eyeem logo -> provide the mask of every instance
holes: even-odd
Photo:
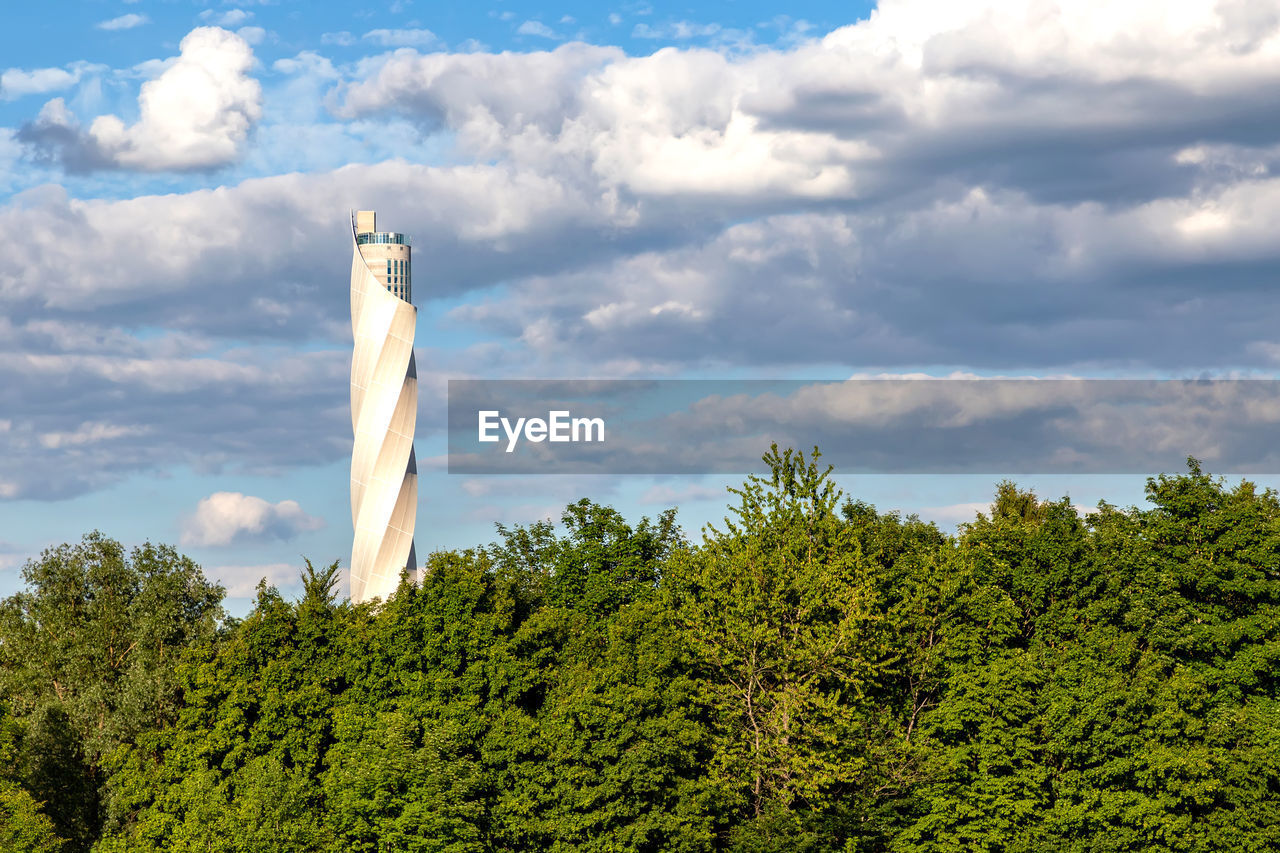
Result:
[[[522,434],[525,440],[536,443],[546,440],[553,442],[604,442],[605,426],[602,418],[573,418],[568,410],[549,411],[547,420],[540,418],[518,418],[513,424],[497,410],[483,410],[478,412],[478,441],[483,442],[496,442],[500,440],[498,433],[499,426],[507,437],[506,453],[512,453]]]

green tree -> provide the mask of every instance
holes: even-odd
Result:
[[[26,785],[45,806],[71,850],[85,850],[100,831],[99,799],[104,778],[103,763],[114,750],[174,718],[182,695],[173,670],[183,650],[212,636],[221,613],[222,588],[206,580],[197,565],[168,546],[147,543],[127,553],[119,543],[96,532],[86,535],[80,544],[52,547],[22,569],[27,589],[0,602],[0,688],[15,716],[26,722]]]
[[[832,812],[839,802],[874,788],[875,764],[865,746],[876,719],[868,699],[888,657],[873,582],[853,528],[838,517],[839,492],[816,460],[775,446],[764,458],[771,471],[768,479],[752,476],[736,493],[741,501],[723,532],[709,527],[701,548],[675,555],[666,573],[670,606],[697,666],[715,714],[713,771],[717,782],[732,799],[741,822],[735,843],[743,849],[841,846],[840,829],[813,829],[813,819]]]
[[[15,783],[0,779],[0,853],[60,853],[64,848],[64,841],[58,836],[52,821],[41,811],[40,806],[25,789]]]
[[[499,570],[526,577],[527,599],[607,617],[623,605],[653,594],[659,585],[662,567],[671,554],[686,544],[675,520],[675,509],[664,511],[654,523],[645,517],[633,528],[617,510],[583,499],[567,506],[560,518],[567,535],[559,536],[549,521],[513,528],[497,525],[501,540],[487,549]]]
[[[35,751],[25,738],[27,727],[26,722],[13,718],[4,702],[0,700],[0,853],[25,853],[30,850],[45,853],[56,853],[63,849],[64,841],[58,836],[53,822],[40,802],[23,783],[30,785],[33,780],[30,765]]]

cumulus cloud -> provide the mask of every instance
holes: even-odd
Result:
[[[261,498],[235,492],[217,492],[200,500],[194,513],[184,521],[180,541],[183,546],[223,546],[246,541],[289,540],[301,533],[319,529],[324,526],[323,520],[305,513],[296,501],[286,500],[273,504]]]
[[[534,20],[527,20],[518,27],[516,32],[521,35],[529,35],[547,39],[558,40],[563,38],[544,23]]]
[[[121,200],[77,200],[43,187],[0,209],[0,237],[25,251],[0,256],[0,313],[10,325],[0,338],[7,374],[24,378],[0,385],[8,431],[0,495],[70,493],[179,460],[197,465],[314,464],[346,453],[345,367],[344,210],[371,205],[415,236],[419,304],[449,299],[448,323],[481,339],[451,366],[488,375],[678,375],[683,371],[794,371],[817,365],[896,369],[933,365],[1053,370],[1084,368],[1144,375],[1275,367],[1276,245],[1272,232],[1280,207],[1280,35],[1273,8],[1245,3],[1130,4],[885,1],[868,20],[792,46],[736,54],[666,47],[647,57],[578,42],[526,53],[431,53],[406,48],[346,66],[304,54],[275,66],[315,89],[343,76],[330,102],[345,132],[383,135],[408,128],[455,146],[438,168],[401,161],[257,179],[215,190]],[[186,167],[226,161],[251,140],[258,96],[214,97],[213,119],[147,162],[139,128],[180,120],[184,111],[148,112],[114,138],[80,128],[69,101],[51,100],[22,135],[71,169]],[[3,95],[68,86],[67,73],[11,73]],[[251,410],[279,398],[288,426],[256,425],[253,444],[239,440]],[[206,431],[185,382],[220,401]],[[152,430],[75,443],[91,424]],[[388,38],[331,34],[326,43],[397,47]],[[68,398],[83,392],[100,410],[48,400],[55,379]],[[145,67],[157,85],[187,60],[184,56]],[[113,331],[125,326],[167,330],[147,342]],[[235,47],[244,71],[215,78],[247,81],[252,54]],[[271,253],[251,249],[261,233],[277,235]],[[34,438],[43,433],[68,437],[55,452]],[[289,353],[303,341],[333,347],[324,353]],[[76,333],[64,341],[39,324],[54,321]],[[290,385],[274,384],[274,364],[288,363]],[[304,383],[333,383],[323,395],[307,393]],[[41,471],[56,471],[58,487],[40,484]],[[220,118],[238,114],[242,133]]]
[[[79,69],[45,68],[28,70],[11,68],[0,73],[0,98],[7,101],[31,94],[40,94],[68,88],[78,82],[81,76]]]
[[[1196,198],[1155,200],[1132,208],[1034,203],[1023,194],[972,192],[913,210],[789,214],[732,225],[714,237],[685,246],[630,254],[580,271],[533,277],[507,300],[456,308],[455,319],[521,338],[545,365],[572,358],[648,363],[755,366],[820,363],[874,366],[952,364],[984,367],[1125,364],[1177,371],[1216,365],[1270,364],[1258,342],[1270,339],[1263,316],[1241,308],[1239,298],[1272,303],[1267,271],[1280,257],[1266,236],[1270,217],[1280,214],[1280,181],[1270,179],[1226,187]],[[1205,282],[1232,280],[1229,290],[1204,287]],[[1220,216],[1231,227],[1212,227]]]
[[[534,131],[534,139],[558,134],[564,122],[582,112],[583,83],[594,73],[625,56],[620,49],[573,43],[549,52],[488,54],[484,53],[419,55],[408,53],[392,57],[367,79],[352,82],[344,91],[339,109],[342,116],[352,118],[378,113],[405,111],[431,129],[446,125],[467,135],[466,145],[477,152],[499,153],[506,134],[519,128]]]
[[[150,22],[148,16],[134,13],[130,13],[107,20],[102,21],[95,25],[98,29],[109,31],[125,30],[135,28],[141,26]]]
[[[117,319],[217,334],[272,338],[346,334],[347,293],[332,284],[334,271],[347,263],[350,249],[345,212],[360,203],[389,211],[415,239],[416,250],[436,258],[430,278],[432,296],[455,295],[523,273],[586,263],[615,251],[602,240],[618,226],[603,200],[579,196],[551,179],[486,165],[445,170],[394,162],[311,175],[286,175],[248,181],[234,188],[121,200],[78,200],[51,186],[31,191],[0,211],[0,236],[23,243],[25,254],[0,256],[0,296],[11,318],[24,318],[38,306],[78,314],[111,306]],[[585,244],[580,252],[566,256],[555,244],[563,235]],[[262,253],[257,238],[264,233],[274,234],[274,251]],[[683,227],[662,223],[664,231]]]
[[[236,27],[244,24],[253,17],[253,13],[243,9],[234,9],[222,11],[211,9],[205,9],[198,16],[200,20],[212,25],[227,28]]]
[[[18,136],[43,159],[60,161],[64,167],[75,172],[111,168],[147,171],[210,169],[232,162],[261,114],[261,88],[249,74],[255,58],[245,38],[217,27],[202,27],[191,31],[180,43],[180,55],[166,64],[158,77],[143,83],[139,97],[139,120],[130,126],[113,114],[96,117],[85,131],[60,98],[47,103],[36,120],[23,127]]]
[[[1173,187],[1187,187],[1195,170],[1180,169],[1171,156],[1181,148],[1210,141],[1238,144],[1273,134],[1274,122],[1243,117],[1274,115],[1280,67],[1280,19],[1235,3],[1196,3],[1175,17],[1159,2],[1127,3],[1123,15],[1104,2],[1027,5],[1019,0],[953,5],[938,0],[888,0],[869,19],[786,50],[754,50],[738,59],[706,50],[663,50],[649,57],[601,56],[593,69],[581,66],[582,49],[509,56],[501,80],[465,57],[397,57],[350,86],[343,104],[350,116],[392,111],[434,119],[442,113],[476,156],[504,155],[520,165],[570,173],[586,166],[601,185],[644,194],[732,194],[758,201],[780,197],[869,201],[927,191],[939,180],[1012,188],[1051,200],[1150,198]],[[525,70],[560,84],[527,99],[529,113],[487,110]],[[538,104],[564,106],[554,127],[547,127]],[[467,108],[447,90],[455,85],[474,96]]]
[[[0,498],[59,500],[111,485],[132,474],[156,472],[180,465],[200,473],[241,473],[274,475],[298,466],[323,464],[343,458],[350,450],[350,422],[346,407],[347,356],[340,352],[297,354],[249,346],[237,354],[216,358],[163,354],[165,344],[132,347],[144,350],[129,357],[117,351],[40,354],[51,345],[34,340],[30,330],[22,329],[0,355],[0,369],[8,379],[0,390],[0,410],[13,414],[0,434]]]

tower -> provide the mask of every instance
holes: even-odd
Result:
[[[417,312],[411,301],[411,246],[406,234],[376,231],[375,211],[356,211],[352,217],[353,252],[350,289],[354,349],[351,370],[351,412],[354,436],[350,487],[354,535],[350,568],[350,598],[354,604],[376,597],[386,599],[397,589],[402,571],[416,572],[416,558],[413,540],[417,505],[417,474],[413,443],[417,410],[417,383],[413,350]]]

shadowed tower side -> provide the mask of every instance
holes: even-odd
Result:
[[[352,218],[353,252],[350,295],[354,346],[351,370],[351,410],[354,438],[351,469],[351,502],[354,533],[350,574],[352,603],[389,596],[397,589],[402,571],[417,572],[413,539],[417,504],[417,473],[413,445],[417,408],[417,382],[413,351],[417,309],[411,304],[411,247],[405,234],[377,231],[374,211],[356,211]]]

